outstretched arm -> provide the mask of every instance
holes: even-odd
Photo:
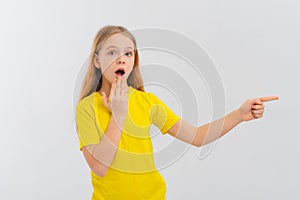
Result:
[[[264,112],[264,106],[265,108],[264,102],[280,99],[276,96],[269,96],[267,97],[255,98],[246,100],[241,107],[233,111],[222,118],[198,127],[195,127],[183,120],[179,120],[168,132],[172,136],[185,142],[193,145],[198,147],[209,143],[221,137],[227,133],[241,122],[261,118]]]

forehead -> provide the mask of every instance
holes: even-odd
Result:
[[[119,33],[111,36],[105,41],[103,45],[103,49],[105,49],[110,46],[115,46],[121,49],[122,49],[130,47],[133,49],[134,49],[134,44],[132,40],[126,36],[120,33]]]

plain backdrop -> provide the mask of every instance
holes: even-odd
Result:
[[[241,124],[219,140],[209,155],[199,158],[201,148],[191,147],[175,162],[160,170],[167,183],[167,200],[189,199],[193,200],[202,199],[212,200],[265,199],[281,200],[286,199],[300,199],[300,166],[299,153],[300,149],[299,112],[300,37],[300,2],[295,0],[280,1],[274,0],[237,0],[161,1],[157,0],[147,1],[102,1],[88,0],[44,1],[36,0],[18,1],[12,0],[0,2],[0,19],[1,23],[0,42],[0,82],[1,94],[0,107],[1,133],[0,198],[13,200],[22,199],[72,199],[77,200],[90,199],[92,191],[88,167],[80,151],[74,121],[74,92],[78,75],[88,55],[95,35],[102,26],[111,24],[124,26],[131,30],[147,27],[155,27],[176,31],[190,38],[204,48],[215,64],[223,82],[226,99],[226,113],[238,107],[248,98],[272,95],[281,96],[279,101],[267,103],[265,118]],[[175,111],[178,107],[164,93],[148,87]],[[203,108],[199,125],[209,121],[211,112]],[[159,138],[166,141],[172,140],[171,136],[166,135]],[[207,91],[199,90],[199,94],[203,93],[203,99],[208,98]],[[152,59],[149,53],[144,55],[144,62]]]

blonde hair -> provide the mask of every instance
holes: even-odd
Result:
[[[120,33],[132,40],[134,44],[134,63],[133,68],[127,80],[127,84],[138,90],[145,92],[142,77],[139,68],[139,57],[135,38],[125,27],[108,25],[100,29],[96,35],[93,42],[90,54],[87,71],[82,83],[79,97],[79,101],[94,92],[100,90],[102,83],[102,74],[101,69],[97,68],[94,64],[94,60],[96,55],[97,55],[101,48],[103,43],[112,35]]]

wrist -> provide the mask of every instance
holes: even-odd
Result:
[[[110,117],[112,117],[116,124],[120,126],[121,127],[122,127],[125,120],[125,117],[121,116],[113,115]]]
[[[242,113],[240,108],[233,111],[233,113],[234,117],[239,123],[244,121]]]

